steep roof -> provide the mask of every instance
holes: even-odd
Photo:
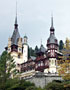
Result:
[[[20,35],[18,31],[18,26],[17,22],[17,18],[16,16],[14,27],[15,27],[14,30],[13,34],[11,38],[12,42],[12,46],[13,44],[16,45],[18,44],[18,38],[20,38]]]
[[[46,51],[46,50],[42,44],[40,47],[40,49],[35,53],[41,53],[39,52],[45,53]]]
[[[28,38],[25,34],[24,38]]]
[[[53,17],[51,17],[51,24],[50,31],[50,35],[47,41],[47,44],[58,44],[57,40],[54,33],[55,30],[53,26]]]
[[[49,38],[48,39],[48,43],[51,44],[57,44],[57,40],[54,34],[51,34]]]
[[[45,49],[43,45],[41,45],[40,50],[40,51],[45,53],[46,51],[46,47]]]

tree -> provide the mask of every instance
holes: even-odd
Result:
[[[64,87],[62,83],[54,82],[54,81],[49,83],[45,86],[45,90],[64,90]]]
[[[14,61],[10,54],[8,54],[5,50],[0,57],[0,81],[1,79],[0,83],[2,83],[0,85],[4,87],[1,88],[5,89],[5,85],[7,80],[13,76],[11,75],[15,76],[17,73],[17,69],[16,71],[15,66],[16,66]]]
[[[36,86],[32,83],[28,81],[22,80],[24,79],[21,80],[17,78],[13,78],[15,79],[9,79],[6,83],[6,88],[5,86],[6,90],[26,90],[26,89],[31,87],[35,87]]]
[[[64,80],[70,80],[70,60],[66,60],[60,64],[60,68],[58,70],[60,77],[61,75]]]
[[[63,49],[64,45],[63,41],[61,39],[59,42],[59,50],[61,51]]]
[[[38,89],[34,86],[31,86],[26,89],[27,90],[36,90]]]
[[[58,60],[59,64],[59,66],[58,71],[60,76],[62,76],[62,78],[66,80],[70,80],[70,42],[68,38],[67,38],[65,42],[65,45],[63,50],[61,51],[63,55],[61,60]]]
[[[69,48],[70,50],[70,41],[67,37],[65,43],[64,48],[68,50]]]
[[[36,53],[38,50],[38,46],[36,44],[35,51]]]
[[[28,47],[28,58],[30,58],[30,56],[36,56],[34,48],[33,50],[32,47]]]
[[[5,50],[0,57],[0,90],[26,90],[26,88],[30,87],[34,87],[36,86],[32,83],[28,81],[22,80],[24,79],[21,80],[17,77],[11,78],[12,75],[15,76],[17,75],[17,71],[16,73],[17,69],[16,71],[15,66],[16,66],[14,61],[12,57],[11,58],[10,54],[8,54]]]

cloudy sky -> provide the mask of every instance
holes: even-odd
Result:
[[[21,37],[24,37],[25,33],[28,37],[28,42],[29,46],[34,48],[37,44],[40,48],[41,40],[42,38],[42,43],[46,48],[47,39],[49,36],[49,31],[51,23],[51,14],[53,13],[54,22],[55,34],[58,40],[62,40],[61,39],[65,41],[65,38],[68,37],[70,38],[70,0],[17,0],[18,4],[17,6],[18,10],[17,9],[18,17],[19,30]],[[4,49],[4,47],[6,47],[8,43],[8,38],[11,37],[12,34],[14,29],[14,25],[16,9],[16,0],[0,0],[0,54]]]

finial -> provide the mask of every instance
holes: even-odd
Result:
[[[53,15],[51,15],[51,27],[53,27]]]
[[[26,36],[26,32],[24,38],[27,38],[28,40],[27,34]]]
[[[17,0],[16,1],[16,18],[17,16]]]
[[[42,38],[41,40],[41,46],[42,44]]]
[[[26,32],[25,35],[26,37]]]
[[[16,1],[16,13],[15,24],[17,24],[17,0]]]

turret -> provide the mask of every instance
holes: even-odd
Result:
[[[23,49],[23,62],[27,62],[28,58],[28,48],[27,39],[28,39],[26,35],[24,36]]]
[[[27,44],[27,39],[28,39],[26,35],[24,37],[24,44]]]
[[[47,46],[49,53],[48,52],[48,57],[56,57],[55,54],[55,50],[58,50],[58,42],[55,36],[54,30],[55,32],[55,30],[53,26],[53,17],[51,17],[51,24],[50,31],[50,35],[47,41]]]
[[[58,48],[58,42],[55,36],[54,30],[55,32],[55,30],[53,26],[53,17],[51,17],[51,24],[50,31],[50,35],[47,41],[47,57],[49,60],[49,72],[52,73],[56,73],[57,72],[56,67],[57,56]]]

